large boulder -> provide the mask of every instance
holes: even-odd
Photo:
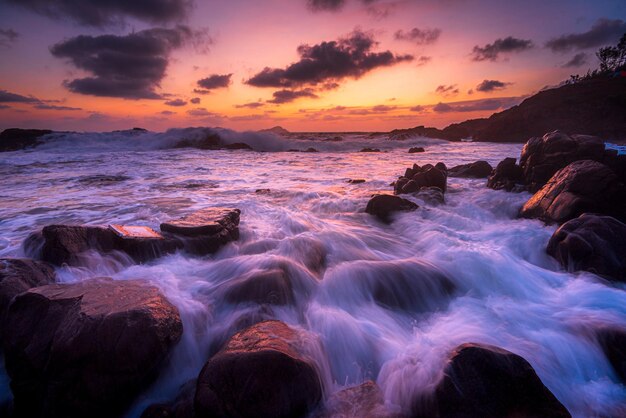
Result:
[[[623,220],[626,216],[626,187],[618,178],[614,172],[604,165],[598,162],[589,160],[580,160],[572,163],[559,171],[536,193],[528,200],[521,210],[520,215],[526,218],[538,218],[548,223],[562,223],[575,218],[586,212],[613,216]]]
[[[492,173],[493,167],[486,161],[481,160],[473,163],[466,164],[460,165],[453,167],[448,170],[448,175],[451,177],[474,178],[486,178]]]
[[[10,128],[0,132],[0,152],[13,151],[38,146],[41,142],[41,137],[48,134],[50,134],[54,131],[49,130],[29,129]]]
[[[612,217],[589,214],[584,214],[579,217],[571,220],[560,226],[550,239],[547,248],[547,252],[556,259],[569,271],[586,270],[612,280],[626,282],[626,225]]]
[[[260,418],[303,417],[312,411],[322,398],[322,386],[315,363],[303,353],[300,333],[279,321],[264,321],[242,331],[232,337],[223,349],[209,360],[202,370],[198,378],[195,400],[196,418],[219,417]]]
[[[184,236],[194,237],[219,233],[225,230],[235,230],[240,220],[240,209],[217,207],[213,207],[200,210],[177,220],[162,223],[160,226],[161,231]]]
[[[412,211],[417,209],[418,205],[410,201],[397,196],[381,194],[382,195],[376,195],[370,199],[366,207],[365,212],[375,216],[382,221],[388,223],[390,222],[393,213],[401,211]]]
[[[578,160],[592,160],[601,162],[604,155],[604,142],[597,137],[582,135],[569,135],[557,130],[546,134],[542,137],[534,137],[529,139],[523,147],[520,158],[520,165],[524,173],[525,182],[530,192],[535,192],[541,188],[557,171]]]
[[[136,395],[153,381],[170,350],[180,340],[183,330],[178,310],[165,299],[158,289],[141,281],[114,281],[105,277],[72,284],[53,284],[35,288],[15,297],[9,309],[4,343],[6,368],[10,377],[17,415],[27,417],[117,417],[128,407]]]
[[[495,190],[518,191],[523,191],[523,172],[520,166],[516,164],[516,158],[509,157],[500,162],[488,177],[487,186]]]
[[[621,381],[626,384],[626,329],[613,327],[609,327],[598,330],[597,334],[597,339],[604,353]]]
[[[447,188],[447,170],[444,163],[439,163],[435,166],[428,164],[421,166],[415,164],[411,167],[406,169],[404,176],[402,176],[394,183],[394,194],[408,194],[417,192],[424,187],[436,187],[445,192]]]
[[[245,303],[251,303],[277,305],[290,305],[294,304],[294,294],[290,278],[284,269],[279,268],[263,271],[255,271],[235,279],[224,284],[225,289],[222,296],[225,301],[232,304]]]
[[[452,352],[442,378],[437,384],[431,398],[416,400],[413,417],[526,417],[545,418],[570,417],[569,412],[544,385],[530,364],[522,357],[498,347],[474,344],[463,344]]]
[[[1,343],[9,305],[13,298],[31,288],[54,283],[56,279],[56,275],[54,270],[48,263],[27,259],[0,259],[0,341]]]

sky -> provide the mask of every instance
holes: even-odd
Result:
[[[291,131],[381,131],[422,125],[439,127],[473,118],[484,117],[517,104],[530,95],[597,67],[596,49],[613,44],[626,32],[626,0],[169,0],[0,0],[0,129],[12,127],[83,131],[104,131],[141,127],[154,131],[191,126],[217,126],[240,130],[257,130],[279,125]]]

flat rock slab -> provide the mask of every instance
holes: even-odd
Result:
[[[232,208],[215,207],[201,210],[177,220],[162,223],[160,227],[162,231],[185,236],[194,237],[201,235],[209,235],[218,233],[226,229],[231,229],[236,228],[239,223],[240,215],[240,210]]]
[[[17,416],[82,417],[117,417],[128,407],[135,397],[153,381],[170,350],[181,338],[183,327],[178,310],[154,287],[138,280],[116,281],[105,277],[71,284],[55,284],[34,288],[16,297],[9,308],[4,345],[7,371],[11,379]]]

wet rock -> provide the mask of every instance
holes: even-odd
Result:
[[[318,150],[312,147],[310,147],[306,149],[302,152],[313,153],[319,152]]]
[[[488,177],[491,173],[493,169],[491,165],[485,161],[482,160],[467,164],[460,165],[453,167],[448,170],[448,174],[450,177],[473,178],[484,178]]]
[[[626,383],[626,329],[623,329],[612,327],[602,329],[597,332],[597,339],[604,353],[617,374],[623,383]]]
[[[223,148],[229,150],[253,150],[253,148],[249,145],[245,143],[234,143],[230,144],[226,144]]]
[[[366,381],[365,383],[339,391],[331,396],[324,407],[323,410],[313,415],[313,418],[344,418],[353,417],[382,418],[400,418],[401,416],[388,410],[385,406],[382,392],[376,383],[372,381]]]
[[[175,234],[183,236],[194,237],[219,233],[224,230],[234,230],[239,223],[240,217],[240,210],[232,208],[214,207],[200,210],[177,220],[165,222],[160,225],[161,231]]]
[[[422,200],[426,203],[434,206],[441,205],[445,204],[445,197],[443,191],[437,187],[424,187],[420,188],[418,192],[413,195],[417,198]]]
[[[380,149],[376,148],[371,148],[367,147],[362,149],[361,148],[360,152],[381,152]]]
[[[271,190],[267,188],[263,189],[257,189],[256,188],[255,193],[260,194],[270,194],[271,192]]]
[[[439,169],[440,171],[447,172],[447,168],[445,164],[443,162],[439,162],[435,164],[435,168]]]
[[[429,164],[420,167],[419,165],[415,164],[411,168],[407,168],[403,177],[400,177],[396,182],[394,188],[394,194],[405,194],[414,193],[425,187],[437,187],[445,193],[447,186],[447,173],[445,165],[442,163],[438,163],[436,167]]]
[[[170,403],[158,404],[154,404],[147,407],[142,414],[140,418],[195,418],[193,403],[196,386],[196,381],[195,379],[188,382],[182,386],[175,400]]]
[[[317,370],[312,360],[303,354],[299,333],[282,322],[276,321],[266,321],[257,324],[233,336],[222,350],[210,359],[201,371],[198,379],[194,405],[197,418],[212,417],[273,418],[305,416],[314,409],[322,397],[322,387]]]
[[[412,211],[417,209],[418,205],[408,200],[392,195],[376,195],[370,199],[365,210],[368,213],[375,216],[384,222],[390,222],[392,214],[399,211]]]
[[[520,215],[526,218],[538,218],[548,223],[562,223],[575,218],[586,212],[612,216],[621,219],[626,218],[626,187],[610,169],[604,165],[595,161],[587,160],[580,160],[572,163],[559,171],[536,193],[528,200],[521,210]]]
[[[569,271],[583,270],[592,272],[611,280],[626,282],[626,224],[608,216],[600,216],[592,214],[584,214],[579,217],[571,220],[560,226],[550,239],[547,248],[547,253],[556,259]]]
[[[11,129],[6,129],[0,133],[0,152],[13,151],[37,146],[42,142],[41,137],[45,135],[53,133],[53,131],[49,130],[28,129],[10,128]]]
[[[535,137],[528,140],[521,151],[520,163],[528,190],[534,193],[540,189],[558,171],[575,161],[584,160],[591,160],[602,162],[604,155],[605,146],[603,140],[597,137],[582,135],[569,135],[557,130],[546,134],[541,138]]]
[[[463,344],[454,350],[445,369],[442,380],[437,384],[431,399],[418,399],[414,405],[413,417],[540,417],[545,418],[570,417],[569,412],[544,385],[530,364],[520,356],[500,348],[492,346],[475,344]]]
[[[348,183],[353,184],[360,184],[366,182],[366,180],[364,179],[350,179],[349,178]]]
[[[209,129],[202,129],[188,128],[182,130],[182,133],[187,135],[189,137],[184,137],[175,144],[173,148],[193,148],[209,150],[216,150],[221,148],[221,138],[217,133]]]
[[[523,191],[523,172],[520,166],[516,164],[516,158],[506,158],[501,161],[488,177],[487,187],[497,190],[516,191]]]
[[[408,150],[408,153],[412,154],[413,153],[421,153],[425,152],[425,149],[422,147],[413,147]]]
[[[256,271],[225,283],[225,289],[223,295],[224,300],[231,304],[246,303],[250,303],[277,305],[289,305],[294,304],[294,295],[290,279],[286,272],[282,269],[274,269],[265,271]]]
[[[447,176],[445,172],[435,167],[432,167],[427,169],[420,173],[415,174],[412,178],[420,187],[437,187],[445,192],[447,188]]]
[[[17,416],[34,417],[104,417],[119,416],[135,397],[153,381],[170,350],[179,340],[182,334],[182,323],[177,309],[169,303],[157,289],[141,281],[117,281],[102,278],[71,284],[54,284],[31,289],[15,298],[9,309],[4,345],[7,372],[10,376]]]
[[[56,275],[54,270],[48,263],[27,259],[0,259],[0,341],[1,343],[6,321],[6,317],[9,305],[13,298],[31,288],[54,283],[56,279]]]

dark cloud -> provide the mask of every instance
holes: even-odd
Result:
[[[417,66],[423,66],[429,63],[432,59],[432,57],[430,56],[420,56],[417,60]]]
[[[26,8],[34,12],[58,19],[69,18],[83,25],[102,26],[123,22],[125,18],[129,17],[153,23],[166,23],[181,20],[186,16],[192,4],[192,0],[5,0],[5,2]]]
[[[197,94],[206,95],[210,94],[211,92],[208,90],[198,89],[194,89],[193,92]]]
[[[191,109],[186,112],[191,116],[200,117],[202,117],[221,118],[221,115],[211,112],[210,112],[205,108],[197,108],[195,109]]]
[[[287,90],[285,89],[277,91],[273,93],[273,99],[268,101],[268,103],[280,104],[292,102],[297,99],[305,97],[312,98],[318,98],[318,96],[313,93],[312,89],[307,88],[302,90]]]
[[[82,110],[82,108],[73,107],[56,105],[51,105],[42,103],[34,106],[34,108],[38,109],[47,110],[71,111],[75,111]]]
[[[424,29],[414,28],[409,31],[399,30],[394,35],[395,39],[400,40],[409,41],[418,45],[422,45],[431,44],[437,41],[441,34],[441,30],[436,28],[434,29]]]
[[[311,46],[306,44],[299,46],[297,50],[301,59],[283,69],[277,68],[266,68],[248,80],[248,84],[258,87],[294,87],[306,85],[313,86],[320,84],[329,84],[336,87],[337,81],[350,77],[355,79],[376,68],[393,65],[400,62],[413,60],[413,56],[409,55],[395,56],[391,51],[371,52],[377,44],[372,35],[359,31],[355,31],[345,38],[336,41],[324,42]]]
[[[10,109],[10,106],[8,105],[0,104],[0,109]]]
[[[459,89],[456,84],[452,84],[454,85],[440,85],[436,88],[435,92],[438,94],[445,96],[451,96],[459,94]]]
[[[626,31],[626,22],[620,19],[611,20],[611,19],[602,18],[597,20],[589,31],[581,33],[564,35],[550,40],[546,43],[546,47],[555,52],[565,52],[573,50],[581,50],[611,44],[617,41]]]
[[[194,98],[190,99],[190,101],[192,104],[198,104],[202,101],[201,100],[200,98]]]
[[[32,97],[23,96],[18,94],[9,92],[5,90],[0,90],[0,103],[38,103],[39,99]]]
[[[498,80],[485,80],[476,86],[476,91],[485,92],[492,92],[492,91],[505,89],[505,88],[512,83],[507,82],[503,82]]]
[[[154,91],[165,76],[170,52],[194,38],[197,34],[184,25],[172,29],[156,28],[132,33],[124,36],[110,35],[93,36],[81,35],[53,45],[49,50],[56,58],[67,58],[76,68],[92,73],[91,77],[75,79],[64,83],[69,90],[76,93],[96,96],[117,97],[132,99],[158,99],[162,96]]]
[[[187,104],[187,102],[181,99],[174,99],[176,100],[172,100],[164,102],[165,105],[175,107],[179,107],[186,106]]]
[[[231,78],[233,74],[229,74],[221,75],[215,74],[197,81],[197,85],[206,91],[209,90],[228,87],[231,83]]]
[[[492,61],[496,61],[500,54],[513,53],[521,52],[532,48],[535,46],[531,40],[518,39],[510,36],[503,39],[498,39],[491,44],[480,47],[477,45],[473,48],[472,55],[472,60],[477,61],[483,61],[487,60]]]
[[[177,113],[169,110],[165,110],[160,112],[160,113],[164,115],[173,115]]]
[[[580,67],[588,63],[588,56],[586,53],[582,52],[575,55],[568,61],[561,66],[563,68],[575,68]]]
[[[345,4],[345,0],[307,0],[307,5],[311,10],[316,11],[336,11],[342,8]]]
[[[263,106],[265,105],[261,102],[251,102],[249,103],[242,104],[238,105],[235,105],[235,108],[249,108],[253,109],[258,108]]]
[[[0,48],[8,48],[12,46],[16,42],[19,37],[19,33],[10,28],[6,29],[0,28]]]
[[[425,111],[426,109],[425,107],[420,105],[418,105],[411,107],[409,110],[413,112],[417,112],[420,113]]]
[[[431,108],[438,113],[461,112],[490,111],[504,110],[518,104],[523,100],[523,97],[507,97],[503,98],[497,98],[451,103],[438,103]]]

